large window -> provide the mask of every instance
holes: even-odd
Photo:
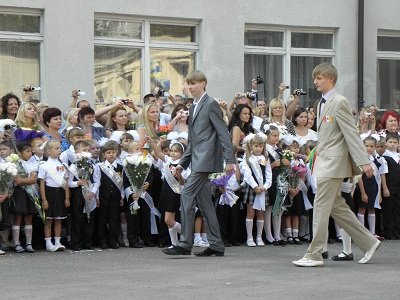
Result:
[[[95,56],[95,93],[98,104],[110,102],[114,97],[129,98],[139,101],[143,95],[152,91],[157,86],[172,94],[182,94],[182,88],[186,75],[195,68],[196,54],[199,48],[197,41],[197,24],[185,23],[179,23],[155,22],[147,20],[127,19],[112,19],[107,16],[103,17],[99,16],[95,20],[94,26],[95,44],[94,52]]]
[[[12,92],[22,97],[22,87],[27,84],[38,86],[40,85],[40,44],[43,39],[41,32],[41,18],[40,14],[24,14],[9,12],[0,13],[0,94],[1,96],[7,93]],[[39,97],[39,95],[34,96]]]
[[[334,32],[331,30],[311,30],[267,29],[254,26],[247,26],[245,31],[244,40],[245,45],[244,72],[245,89],[250,89],[251,80],[258,75],[265,79],[265,83],[258,86],[259,98],[266,98],[268,101],[277,96],[279,83],[283,82],[290,86],[290,90],[301,88],[307,92],[307,96],[301,96],[301,102],[303,106],[312,106],[315,101],[322,96],[314,88],[312,77],[312,71],[315,66],[322,62],[331,62],[335,54],[334,47]]]
[[[399,109],[400,107],[400,32],[382,32],[378,34],[377,45],[377,98],[377,104],[379,108],[386,109],[392,108]]]

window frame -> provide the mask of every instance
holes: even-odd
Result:
[[[151,49],[160,50],[158,49],[171,50],[185,50],[194,52],[195,66],[198,66],[199,52],[199,29],[200,23],[198,20],[186,19],[167,19],[167,20],[149,17],[141,17],[129,15],[112,15],[99,13],[95,13],[94,20],[101,19],[116,21],[138,22],[142,22],[142,39],[131,39],[113,38],[94,36],[94,47],[100,46],[136,48],[141,50],[141,76],[142,80],[140,85],[141,89],[141,99],[151,88],[151,76],[150,72],[151,62]],[[195,42],[180,42],[158,41],[150,40],[150,24],[174,25],[179,26],[188,26],[195,27]],[[104,103],[95,103],[99,105]]]
[[[290,72],[291,58],[292,56],[315,57],[329,57],[332,59],[332,63],[335,63],[337,38],[337,28],[304,27],[281,27],[264,25],[259,25],[246,23],[244,34],[246,30],[273,31],[283,32],[283,43],[282,47],[265,47],[244,45],[244,54],[273,55],[281,55],[283,61],[282,66],[283,82],[290,84],[291,80]],[[332,34],[332,49],[312,48],[291,48],[291,37],[292,33],[304,33],[327,34]]]
[[[44,81],[44,29],[43,14],[43,10],[24,8],[12,8],[0,7],[0,13],[5,14],[23,15],[39,17],[39,33],[31,33],[11,31],[0,31],[0,41],[21,42],[38,42],[39,44],[39,82],[37,83],[21,83],[21,85],[28,84],[35,84],[42,85]],[[40,93],[40,98],[45,98],[45,88],[38,92]]]

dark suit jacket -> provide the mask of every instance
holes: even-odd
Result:
[[[188,147],[179,163],[185,170],[191,162],[191,169],[196,172],[222,172],[224,159],[226,163],[236,163],[231,141],[226,124],[224,123],[219,105],[214,99],[205,94],[199,103],[194,116],[193,114],[194,108],[191,106],[189,117],[189,136]]]

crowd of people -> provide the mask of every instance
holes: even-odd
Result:
[[[129,247],[136,248],[177,246],[183,225],[180,221],[182,188],[191,171],[190,166],[182,172],[176,169],[188,146],[190,124],[189,117],[194,98],[187,94],[166,97],[157,91],[144,96],[140,104],[130,100],[121,99],[97,110],[92,108],[89,101],[79,99],[79,90],[73,90],[70,107],[63,111],[34,99],[28,86],[22,101],[13,93],[2,96],[0,128],[0,166],[14,161],[18,173],[13,176],[11,184],[5,184],[0,177],[0,234],[1,254],[5,251],[28,252],[43,249],[51,252],[69,249],[77,251],[84,249]],[[283,96],[287,86],[282,83],[278,88],[277,97],[268,101],[259,98],[257,92],[257,80],[252,80],[252,92],[236,94],[230,103],[216,98],[224,124],[224,130],[229,134],[236,158],[234,172],[222,183],[214,179],[223,178],[223,174],[212,174],[213,195],[211,200],[217,215],[222,240],[225,247],[244,245],[250,247],[297,245],[312,240],[312,212],[317,186],[312,173],[315,160],[315,148],[318,140],[317,127],[317,103],[312,107],[301,107],[302,97],[295,89],[287,100]],[[342,185],[342,193],[361,223],[380,240],[400,238],[400,193],[399,114],[392,109],[381,113],[374,104],[354,112],[354,119],[375,171],[375,177],[358,176],[347,178]],[[196,207],[193,228],[185,232],[195,232],[189,238],[194,247],[208,247],[209,225],[200,208]],[[126,169],[127,163],[136,157],[149,159],[151,166],[139,191],[132,188],[132,177]],[[343,231],[332,220],[330,239],[342,242]],[[351,250],[345,249],[343,253],[334,257],[335,260],[352,260]],[[215,147],[206,143],[197,147]],[[81,164],[90,161],[88,167]],[[83,175],[87,168],[89,176]]]

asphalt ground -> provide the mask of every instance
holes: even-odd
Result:
[[[225,257],[211,257],[205,258],[192,256],[172,257],[163,254],[159,248],[145,248],[141,249],[121,248],[117,250],[71,251],[52,253],[41,251],[31,254],[26,253],[18,254],[9,252],[0,257],[1,299],[169,299],[396,299],[400,299],[400,241],[385,241],[369,264],[361,265],[356,262],[364,255],[357,247],[353,246],[354,262],[335,262],[327,259],[323,267],[303,268],[292,266],[292,261],[300,258],[305,252],[307,244],[296,246],[270,246],[251,248],[245,246],[226,248]],[[330,256],[341,252],[341,244],[328,245]],[[192,250],[199,251],[199,247]]]

